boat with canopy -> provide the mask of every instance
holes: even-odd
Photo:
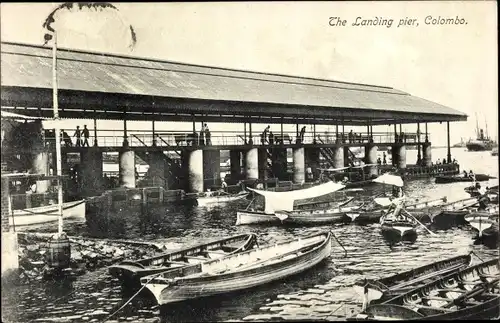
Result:
[[[264,210],[260,211],[248,210],[254,200],[251,201],[246,210],[237,210],[237,220],[236,225],[264,223],[278,223],[295,214],[300,215],[311,212],[309,211],[294,210],[294,202],[297,200],[312,198],[332,193],[337,191],[345,187],[343,184],[330,181],[325,183],[304,189],[290,191],[280,192],[267,191],[249,188],[248,189],[264,198]],[[330,213],[341,212],[342,207],[337,207],[330,210],[322,210],[320,214],[326,214]]]

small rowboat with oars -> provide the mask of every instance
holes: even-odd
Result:
[[[359,314],[348,320],[459,320],[490,319],[497,318],[500,314],[500,295],[499,282],[500,276],[499,259],[495,258],[447,275],[441,278],[388,300],[380,304],[370,305]]]
[[[362,297],[365,303],[364,307],[370,304],[379,303],[404,293],[410,290],[423,285],[431,281],[468,266],[471,262],[471,254],[466,255],[462,255],[438,261],[400,273],[376,280],[365,279],[361,281],[356,282],[353,289]]]
[[[193,246],[175,251],[165,253],[136,261],[126,261],[113,265],[108,268],[110,274],[114,277],[119,279],[124,286],[133,287],[140,286],[140,278],[149,275],[165,271],[171,269],[182,269],[190,266],[193,264],[205,262],[248,250],[254,247],[257,241],[256,234],[241,234]]]
[[[141,283],[151,291],[160,305],[198,298],[212,296],[241,290],[261,285],[302,272],[318,264],[330,256],[331,250],[331,232],[325,232],[275,244],[264,246],[222,258],[208,261],[183,269],[166,271],[162,273],[141,278]]]

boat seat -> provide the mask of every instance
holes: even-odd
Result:
[[[211,253],[221,255],[227,255],[228,253],[222,251],[214,250],[207,250],[203,252],[207,253]]]
[[[451,310],[451,309],[437,307],[427,306],[415,304],[411,304],[412,307],[416,307],[418,308],[434,310],[446,312],[455,312],[455,310]]]
[[[165,263],[179,265],[186,266],[187,264],[186,262],[172,261],[165,261]]]
[[[479,277],[484,278],[499,278],[499,275],[483,274],[479,274]]]
[[[451,298],[442,297],[438,297],[426,296],[424,297],[422,297],[422,299],[429,300],[433,300],[449,302],[455,300]]]
[[[209,258],[196,256],[184,256],[184,258],[189,259],[204,261],[206,261],[210,260]]]
[[[467,292],[461,289],[448,289],[444,288],[446,289],[437,289],[438,292],[451,292],[464,293]]]

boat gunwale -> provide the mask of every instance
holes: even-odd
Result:
[[[215,274],[191,277],[187,276],[183,277],[168,278],[164,278],[160,276],[153,278],[150,281],[147,276],[142,278],[144,280],[148,279],[149,284],[179,284],[185,282],[200,282],[212,280],[218,280],[230,276],[247,274],[262,270],[262,267],[249,267],[251,268],[241,270],[235,269],[228,272],[219,273]],[[302,238],[307,239],[323,236],[326,236],[324,240],[311,244],[312,249],[307,251],[307,252],[292,258],[285,260],[280,260],[279,262],[266,265],[263,267],[269,267],[293,261],[298,262],[304,258],[318,253],[327,246],[327,242],[331,244],[332,233],[329,231],[313,235]],[[251,249],[244,252],[218,259],[214,259],[204,264],[221,261],[227,261],[229,258],[241,256],[256,250],[255,249]],[[271,249],[276,247],[298,242],[299,239],[289,240],[259,248],[260,249]],[[269,260],[275,257],[271,257]]]

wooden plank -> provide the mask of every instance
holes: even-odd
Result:
[[[184,256],[184,258],[189,259],[199,260],[206,261],[210,260],[210,259],[205,257],[191,256]]]
[[[425,296],[427,297],[422,297],[422,299],[427,300],[431,300],[444,301],[448,302],[453,301],[455,300],[451,298],[441,297]]]
[[[455,312],[455,310],[451,310],[446,308],[442,308],[429,306],[415,304],[411,304],[411,306],[418,307],[416,308],[429,309],[438,311],[449,312]]]

